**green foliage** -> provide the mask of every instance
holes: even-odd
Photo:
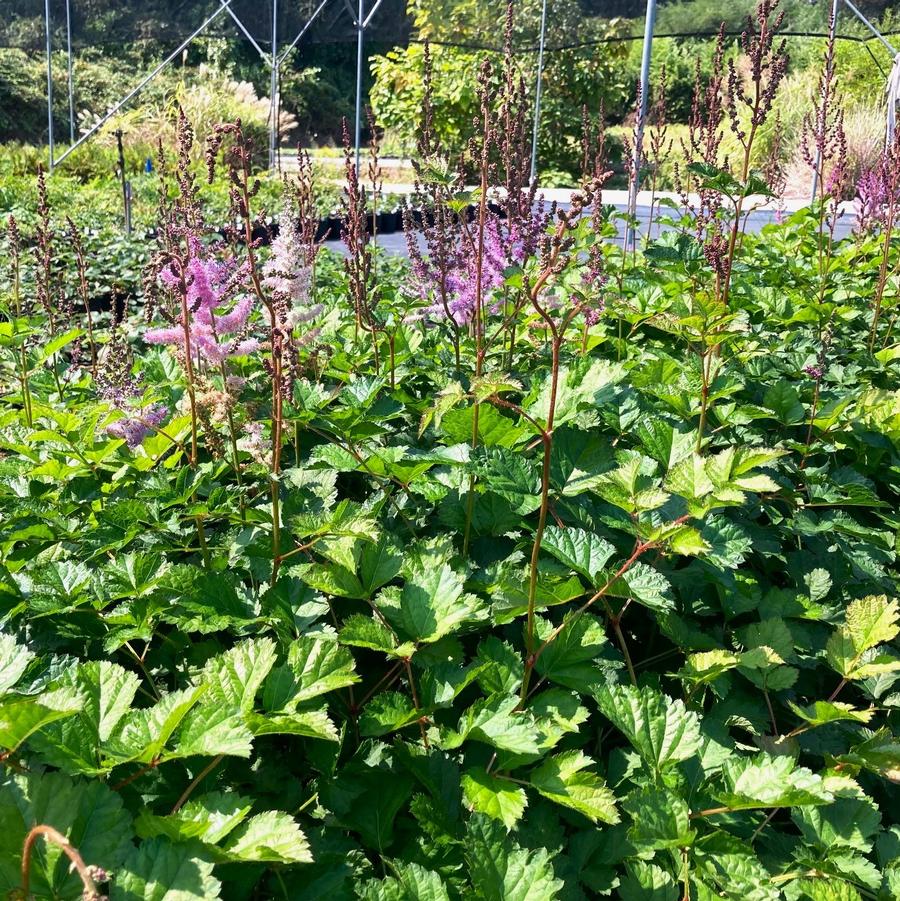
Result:
[[[863,234],[834,244],[821,290],[819,207],[738,242],[728,310],[709,296],[717,280],[688,216],[632,254],[603,242],[606,310],[596,323],[579,314],[556,344],[523,298],[516,330],[503,330],[504,294],[537,283],[542,260],[529,259],[485,299],[489,327],[503,337],[479,356],[476,335],[442,322],[403,264],[377,258],[375,329],[362,328],[339,265],[323,255],[315,265],[316,331],[299,333],[287,392],[273,391],[270,355],[289,329],[269,330],[269,307],[260,299],[245,328],[263,344],[247,356],[197,361],[195,454],[185,356],[145,344],[139,315],[122,324],[133,340],[115,344],[97,316],[102,371],[88,363],[81,313],[52,336],[46,313],[30,303],[34,277],[3,293],[0,419],[0,892],[19,892],[26,837],[30,894],[39,898],[80,898],[84,887],[65,854],[75,850],[111,898],[548,899],[888,899],[897,895],[900,673],[896,511],[900,487],[900,381],[892,335],[896,285],[870,353],[871,296],[883,242]],[[162,429],[129,444],[107,427],[121,412],[96,389],[116,352],[140,384],[134,400],[170,410]],[[552,316],[563,317],[586,291],[588,251],[614,224],[582,222],[544,282]],[[744,190],[725,173],[703,169],[710,192]],[[247,245],[235,244],[237,263],[249,265]],[[65,847],[32,829],[57,829]],[[273,467],[271,439],[279,437],[280,465]],[[828,371],[809,374],[824,352]]]
[[[625,114],[633,86],[634,71],[624,64],[628,57],[627,43],[590,43],[626,35],[629,26],[623,21],[585,17],[580,4],[568,0],[557,4],[548,19],[547,40],[549,46],[569,47],[578,43],[578,49],[561,49],[547,55],[544,62],[544,94],[539,155],[543,170],[568,173],[569,181],[579,170],[582,105],[595,113],[602,102],[608,115],[617,120]],[[463,3],[422,0],[411,5],[412,19],[420,39],[432,41],[435,126],[447,152],[459,153],[471,135],[477,108],[476,84],[473,77],[487,49],[493,49],[492,58],[499,64],[505,4],[498,2]],[[417,43],[374,57],[370,63],[374,77],[369,99],[378,121],[407,152],[414,150],[423,97],[423,45]],[[541,5],[535,0],[516,5],[515,47],[533,47],[537,42]],[[517,66],[526,86],[535,84],[537,57],[533,52],[517,53]]]

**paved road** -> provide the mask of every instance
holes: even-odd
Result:
[[[390,254],[404,256],[408,254],[406,237],[401,231],[396,233],[378,236],[378,245]],[[774,222],[780,214],[775,208],[760,208],[749,214],[747,227],[749,232],[759,232],[764,225]],[[836,238],[843,238],[852,230],[854,219],[850,206],[845,204],[843,214],[836,228]],[[637,212],[640,223],[640,234],[646,235],[650,219],[649,197],[646,204],[638,206]],[[340,253],[344,253],[344,246],[341,241],[326,241],[325,246]],[[802,201],[789,202],[784,215],[788,215],[795,209],[805,205]],[[626,204],[614,202],[613,205],[623,213],[626,209]],[[617,239],[620,243],[623,239],[622,228]],[[568,203],[560,202],[561,207],[568,208]],[[624,192],[609,192],[617,194]]]

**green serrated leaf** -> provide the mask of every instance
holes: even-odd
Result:
[[[463,577],[455,572],[447,563],[436,565],[431,569],[418,569],[402,588],[390,587],[382,590],[375,600],[376,605],[391,625],[406,639],[419,643],[431,643],[454,632],[462,625],[474,619],[482,609],[481,601],[473,595],[463,593]]]
[[[500,821],[509,830],[513,829],[524,813],[527,803],[527,797],[523,788],[512,781],[491,775],[480,768],[473,768],[462,775],[463,800],[468,808]]]
[[[598,536],[584,530],[575,528],[565,529],[550,525],[545,531],[541,547],[570,569],[584,577],[592,585],[602,584],[603,568],[615,552],[614,546]]]
[[[381,880],[370,880],[361,885],[358,897],[363,901],[450,901],[450,896],[443,881],[438,873],[424,868],[416,863],[393,863],[387,862],[393,875]]]
[[[559,896],[564,884],[555,876],[550,855],[545,848],[527,849],[508,837],[505,827],[499,822],[479,814],[473,814],[466,827],[465,855],[470,875],[477,897],[489,901],[553,901]]]
[[[594,766],[594,761],[579,751],[570,751],[548,758],[528,776],[531,785],[542,795],[552,801],[580,812],[593,821],[614,824],[620,821],[615,805],[615,796],[599,776],[587,769]]]
[[[108,740],[130,708],[140,683],[139,677],[117,665],[106,661],[92,662],[81,665],[65,674],[58,684],[76,694],[81,702],[78,716],[53,723],[34,738],[34,745],[45,760],[71,774],[99,775],[105,771],[101,756],[101,748]]]
[[[692,846],[697,834],[690,826],[690,812],[686,802],[678,795],[668,790],[648,787],[634,791],[624,800],[622,805],[632,819],[632,825],[628,832],[630,840],[641,850],[654,850],[675,849]]]
[[[680,700],[672,700],[655,689],[612,684],[600,686],[594,690],[594,696],[604,716],[623,733],[644,761],[656,770],[661,771],[693,756],[700,747],[700,726],[697,714],[687,710]]]
[[[15,750],[32,735],[61,719],[72,717],[80,711],[80,698],[70,690],[63,690],[48,692],[36,697],[25,696],[21,697],[9,696],[0,701],[0,746],[10,751]]]
[[[15,686],[33,659],[35,655],[26,648],[18,644],[12,636],[0,633],[0,695]]]
[[[221,884],[213,875],[213,863],[206,859],[201,845],[194,843],[172,844],[166,838],[158,837],[143,842],[139,848],[134,848],[125,863],[116,873],[109,901],[206,901],[220,898]]]
[[[586,613],[564,622],[561,631],[544,649],[537,659],[535,666],[537,673],[553,682],[578,691],[588,691],[600,678],[604,668],[611,667],[611,661],[600,659],[609,649],[609,643],[605,635],[605,627],[597,617]],[[553,624],[541,618],[536,619],[536,633],[542,642],[548,639],[554,630]]]
[[[208,662],[203,673],[203,680],[210,686],[203,703],[220,705],[230,711],[243,713],[252,709],[256,695],[276,660],[276,645],[271,639],[263,638],[244,641]]]
[[[236,828],[249,814],[252,809],[252,802],[247,798],[232,792],[212,792],[188,801],[177,813],[166,816],[153,815],[147,808],[142,809],[135,822],[136,831],[141,838],[164,836],[174,843],[198,839],[208,844],[216,844]]]
[[[267,811],[244,821],[231,832],[220,847],[225,859],[237,861],[253,861],[280,864],[310,863],[312,858],[308,842],[296,822],[288,814],[278,811]]]
[[[821,777],[802,767],[797,767],[794,760],[787,756],[774,757],[764,754],[754,758],[732,758],[725,762],[721,775],[723,787],[714,792],[714,796],[722,805],[734,810],[779,807],[799,807],[805,805],[827,804],[833,802],[833,796],[826,788]]]

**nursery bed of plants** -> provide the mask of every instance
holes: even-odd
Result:
[[[700,201],[685,212],[662,206],[658,225],[633,248],[611,240],[622,224],[603,202],[606,167],[602,124],[585,117],[582,190],[564,214],[551,209],[528,184],[528,103],[512,64],[478,71],[479,133],[460,166],[448,163],[435,137],[427,68],[416,175],[427,206],[407,263],[374,254],[366,225],[368,185],[347,154],[343,261],[320,251],[312,173],[304,160],[286,181],[277,238],[261,243],[251,149],[238,123],[218,127],[205,150],[211,177],[226,177],[235,231],[217,235],[203,205],[189,121],[179,119],[177,144],[158,165],[157,237],[138,298],[120,315],[93,315],[83,245],[50,204],[42,175],[31,225],[9,219],[0,342],[0,892],[13,899],[382,899],[386,901],[643,899],[839,901],[900,898],[900,667],[896,555],[900,485],[900,343],[898,339],[900,138],[858,186],[857,228],[835,241],[845,151],[830,48],[804,134],[821,186],[815,203],[754,235],[742,233],[751,197],[778,194],[778,164],[751,168],[753,142],[785,72],[774,4],[764,0],[744,42],[750,67],[740,78],[720,54],[698,93],[680,176]],[[742,157],[722,167],[717,148],[726,127],[741,137]]]

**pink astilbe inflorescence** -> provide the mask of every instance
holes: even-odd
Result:
[[[446,311],[438,289],[438,283],[442,277],[437,264],[431,257],[420,257],[413,260],[413,272],[418,288],[435,299],[425,312],[432,318],[446,317],[447,311],[458,326],[471,322],[476,306],[476,260],[473,254],[467,252],[468,246],[461,238],[448,254],[451,264],[446,270],[445,281]],[[482,296],[487,298],[503,285],[506,270],[513,266],[520,265],[533,254],[548,220],[542,207],[539,203],[532,216],[517,223],[511,223],[491,214],[485,223],[484,246],[481,274]],[[500,307],[495,303],[491,308],[494,313]]]
[[[185,289],[189,319],[186,330],[182,322],[176,320],[168,327],[151,329],[144,333],[144,341],[153,344],[177,345],[184,349],[187,341],[191,356],[202,358],[217,366],[230,357],[245,356],[259,349],[259,340],[246,336],[248,319],[253,307],[253,297],[249,294],[242,294],[229,306],[243,279],[243,269],[233,264],[215,259],[195,234],[186,238],[190,256],[187,260],[175,259],[161,268],[159,275],[161,283],[175,294]]]
[[[312,273],[313,261],[319,244],[309,245],[304,239],[298,219],[287,205],[279,221],[279,232],[272,244],[270,257],[263,267],[263,285],[281,304],[282,323],[291,329],[315,319],[323,310],[323,305],[311,303]]]

